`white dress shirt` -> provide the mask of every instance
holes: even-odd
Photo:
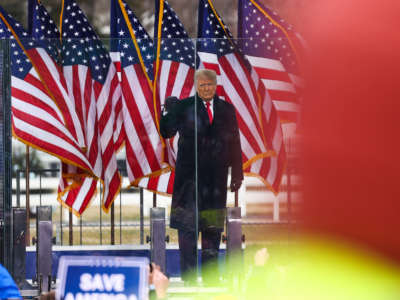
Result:
[[[213,104],[213,100],[208,101],[210,104],[210,108],[213,118],[214,118]],[[206,101],[202,100],[204,101],[202,101],[207,111]]]

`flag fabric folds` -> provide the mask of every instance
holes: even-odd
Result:
[[[155,108],[155,119],[158,127],[162,107],[166,98],[170,96],[174,96],[182,99],[194,94],[194,75],[195,67],[198,62],[195,52],[194,45],[185,30],[177,15],[169,5],[167,1],[161,0],[156,0],[156,6],[155,17],[156,15],[154,41],[155,45],[154,50],[155,59],[153,72],[154,76],[153,83],[153,104]],[[161,173],[142,178],[137,182],[137,186],[163,194],[172,194],[175,174],[174,169],[176,157],[178,136],[164,141],[163,140],[162,165]],[[150,78],[152,74],[148,72]]]
[[[154,62],[153,42],[138,20],[134,13],[123,0],[112,0],[111,9],[111,31],[112,35],[111,46],[111,50],[116,61],[118,61],[120,66],[120,80],[123,98],[124,116],[124,126],[127,132],[125,146],[127,171],[130,183],[134,186],[138,186],[139,181],[144,177],[148,178],[155,177],[161,174],[163,166],[162,161],[162,155],[163,151],[162,142],[157,127],[156,114],[156,110],[159,106],[153,100],[153,88],[152,84],[153,76],[153,60]]]
[[[182,99],[194,94],[194,73],[197,61],[193,42],[188,35],[178,17],[166,0],[156,0],[155,23],[155,29],[154,40],[156,44],[155,83],[156,90],[159,94],[161,106],[163,104],[166,97],[173,96]]]
[[[199,0],[198,37],[196,47],[174,11],[165,0],[155,0],[155,28],[153,41],[124,0],[111,0],[111,57],[90,25],[85,15],[74,0],[62,0],[61,35],[39,0],[30,0],[30,35],[0,7],[0,38],[10,39],[12,66],[12,121],[13,135],[24,143],[60,158],[62,173],[59,189],[59,199],[78,215],[82,214],[96,194],[98,179],[103,186],[102,207],[107,212],[121,187],[121,179],[117,169],[116,152],[125,143],[127,172],[130,184],[160,193],[172,194],[178,137],[166,140],[160,136],[158,127],[165,99],[171,95],[182,99],[195,94],[194,75],[196,68],[214,69],[217,73],[217,95],[236,106],[245,175],[259,177],[274,193],[278,193],[286,162],[286,154],[282,136],[281,121],[293,122],[297,119],[303,83],[299,71],[298,53],[302,47],[301,37],[293,31],[292,27],[256,0],[239,0],[239,39],[234,39],[209,0]]]
[[[69,99],[65,89],[65,82],[60,69],[52,56],[57,52],[52,45],[43,40],[40,45],[28,35],[21,25],[17,22],[0,7],[0,39],[10,39],[12,77],[11,81],[12,111],[12,129],[14,137],[26,144],[55,156],[67,163],[77,166],[90,175],[94,174],[90,163],[82,151],[75,136],[71,130],[73,118],[66,109]]]
[[[89,159],[92,164],[96,176],[100,179],[103,186],[102,205],[104,210],[108,211],[113,201],[119,192],[121,184],[121,179],[118,171],[115,153],[117,149],[116,145],[117,137],[114,133],[120,131],[122,124],[118,124],[115,120],[119,113],[118,109],[122,109],[120,88],[116,70],[106,49],[88,22],[86,17],[74,0],[63,0],[61,20],[63,70],[67,83],[69,95],[80,109],[80,120],[85,129],[84,148]],[[94,184],[91,182],[87,182],[88,189]],[[91,181],[88,177],[84,181]]]
[[[157,124],[159,123],[161,108],[164,104],[166,98],[170,96],[174,96],[180,99],[193,95],[195,91],[194,84],[194,75],[196,64],[198,60],[195,53],[194,45],[184,28],[182,23],[174,11],[169,5],[167,1],[161,0],[156,0],[154,44],[155,42],[155,47],[154,51],[155,55],[153,89],[153,97],[155,105],[158,108],[156,116]],[[164,168],[160,175],[149,178],[144,178],[138,182],[138,186],[154,191],[165,194],[172,194],[175,175],[174,169],[177,151],[177,142],[180,137],[176,136],[170,139],[164,140],[163,161],[170,167],[169,170]]]
[[[303,87],[303,81],[299,69],[299,56],[303,48],[303,44],[301,36],[293,30],[292,26],[286,23],[277,13],[272,11],[256,0],[239,0],[238,17],[238,43],[240,48],[246,56],[253,67],[262,80],[270,95],[282,122],[297,122],[299,113]]]
[[[155,192],[162,195],[171,195],[173,191],[173,186],[175,177],[175,173],[174,169],[164,173],[162,173],[159,175],[151,177],[145,177],[141,179],[138,183],[138,187],[143,188],[147,190]]]
[[[156,0],[154,40],[156,44],[155,53],[156,57],[155,66],[154,91],[153,91],[156,103],[162,106],[166,98],[170,96],[174,96],[181,99],[194,95],[195,91],[194,82],[194,74],[196,66],[198,62],[193,42],[189,37],[178,17],[166,0]],[[178,139],[178,136],[166,141],[166,148],[164,160],[171,166],[175,166],[176,153],[177,149],[174,149],[174,141]]]
[[[215,70],[218,75],[218,85],[217,92],[235,106],[240,134],[244,170],[246,175],[255,176],[261,179],[274,193],[278,192],[286,161],[286,157],[279,118],[268,94],[260,79],[243,55],[239,52],[237,45],[229,31],[215,10],[211,2],[206,0],[199,0],[198,44],[197,48],[203,67]]]
[[[81,215],[96,194],[97,180],[90,176],[80,168],[62,161],[61,166],[61,172],[60,181],[58,189],[58,200],[78,215]],[[29,20],[31,37],[40,44],[44,42],[52,45],[51,49],[53,54],[56,58],[58,63],[61,63],[61,47],[60,34],[58,29],[42,4],[37,0],[29,0]],[[85,149],[85,127],[86,129],[82,108],[82,103],[73,98],[73,94],[68,90],[72,89],[66,80],[66,85],[67,93],[70,95],[67,108],[69,113],[75,117],[72,129],[76,136],[81,149]],[[93,161],[90,161],[90,162],[93,167]]]

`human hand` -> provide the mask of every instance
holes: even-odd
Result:
[[[164,110],[167,112],[170,112],[173,108],[179,101],[180,100],[176,97],[172,96],[165,98]]]
[[[46,293],[41,294],[39,299],[42,300],[51,300],[55,299],[55,291],[51,291]]]
[[[230,188],[231,192],[235,192],[238,191],[241,186],[242,182],[241,180],[239,181],[232,179],[231,181]]]
[[[166,296],[167,291],[169,283],[169,279],[162,273],[159,266],[153,263],[152,264],[152,271],[150,274],[150,282],[154,285],[157,297],[157,299],[164,299]]]

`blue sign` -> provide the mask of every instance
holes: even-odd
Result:
[[[60,260],[57,277],[59,280],[56,293],[56,299],[61,300],[83,300],[87,299],[96,300],[137,300],[148,299],[148,295],[149,291],[148,286],[148,271],[149,260],[145,257],[125,257],[103,256],[62,256]]]

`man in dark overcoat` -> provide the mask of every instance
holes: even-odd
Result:
[[[196,266],[197,234],[201,232],[202,249],[201,254],[202,268],[207,265],[216,265],[221,237],[224,227],[227,193],[228,168],[231,167],[231,191],[237,191],[240,187],[243,179],[241,147],[235,110],[233,105],[219,98],[216,94],[217,81],[215,71],[202,69],[195,72],[196,95],[182,100],[168,98],[165,104],[164,111],[160,124],[160,130],[163,138],[171,138],[178,132],[179,136],[175,178],[170,215],[170,227],[177,229],[178,233],[182,279],[191,285],[195,279],[193,272]],[[207,278],[203,277],[203,282],[213,284],[218,278]]]

